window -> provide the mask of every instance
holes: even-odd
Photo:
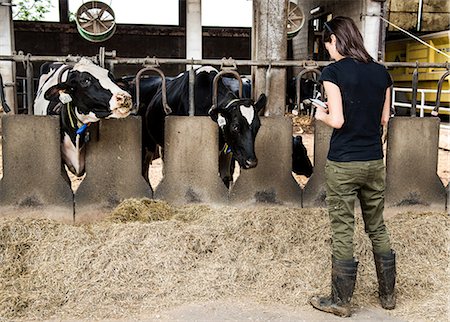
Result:
[[[252,27],[252,1],[246,0],[202,0],[202,26],[238,27]]]

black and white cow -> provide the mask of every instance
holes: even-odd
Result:
[[[266,106],[266,96],[262,93],[256,102],[249,98],[238,98],[222,81],[218,81],[218,105],[212,109],[213,79],[219,72],[213,67],[206,66],[195,70],[195,84],[194,93],[195,115],[203,116],[210,115],[213,121],[217,122],[221,130],[219,142],[221,149],[230,150],[233,154],[233,158],[238,161],[241,168],[246,169],[257,167],[257,159],[254,149],[255,138],[260,127],[259,112]],[[138,113],[143,116],[143,142],[144,146],[143,173],[147,180],[148,167],[158,146],[164,147],[164,126],[166,114],[163,107],[161,90],[159,90],[153,98],[146,110],[142,110]],[[177,77],[167,82],[167,101],[172,110],[172,115],[189,115],[189,72],[184,72]],[[223,179],[226,185],[230,185],[228,179]]]
[[[292,172],[293,172],[299,175],[303,175],[307,177],[311,176],[313,172],[313,166],[307,154],[307,150],[303,143],[301,136],[293,136],[292,141]],[[313,80],[301,78],[301,98],[304,99],[313,97],[315,88],[314,89],[315,84]],[[291,100],[288,101],[292,108],[296,103],[296,78],[293,78],[290,83],[290,87],[288,86],[287,96],[285,96]],[[238,96],[239,91],[239,83],[237,79],[229,77],[223,77],[222,79],[224,84]],[[250,77],[245,77],[241,77],[243,86],[242,95],[244,97],[251,97],[251,82]],[[232,159],[230,168],[225,167],[220,169],[222,178],[229,177],[227,178],[232,178],[234,170],[233,167],[234,163]],[[221,154],[220,158],[225,158],[228,156]]]
[[[87,58],[83,58],[72,67],[59,63],[46,64],[42,69],[34,105],[34,115],[60,115],[61,149],[63,161],[71,172],[78,176],[84,175],[85,140],[86,128],[89,123],[98,121],[103,118],[123,118],[129,115],[132,105],[131,95],[117,86],[111,73],[107,70],[95,64]]]

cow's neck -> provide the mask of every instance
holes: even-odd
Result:
[[[83,124],[77,117],[75,111],[75,106],[73,106],[72,102],[68,102],[70,103],[65,104],[61,110],[61,116],[60,114],[61,122],[61,127],[70,137],[72,142],[76,142],[76,137],[78,133],[83,125]]]

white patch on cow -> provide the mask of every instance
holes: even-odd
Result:
[[[247,120],[248,124],[250,124],[253,122],[254,116],[254,110],[253,106],[248,106],[248,107],[244,105],[240,105],[240,111],[243,117]]]
[[[222,127],[226,125],[226,121],[225,117],[224,117],[219,113],[218,115],[217,122],[220,127]]]
[[[76,144],[74,145],[67,133],[65,133],[61,148],[62,156],[64,162],[69,168],[72,172],[76,174],[80,174],[84,169],[84,148],[80,148],[80,141],[79,143],[80,135],[77,136]]]
[[[77,109],[75,109],[75,113],[77,118],[81,123],[85,124],[94,122],[98,122],[100,120],[93,112],[89,112],[89,114],[87,114],[79,113]]]
[[[54,75],[53,73],[55,69],[51,69],[48,74],[44,74],[40,76],[38,88],[39,89],[36,96],[34,103],[34,115],[47,115],[47,110],[49,101],[44,98],[44,96],[47,90],[58,83],[58,77],[62,70],[65,65],[61,65],[61,66]],[[65,70],[61,78],[64,82],[67,78],[68,72],[69,71]],[[52,76],[52,78],[49,77]]]
[[[196,74],[198,74],[202,72],[206,72],[209,73],[213,72],[217,72],[219,71],[215,68],[211,66],[203,66],[201,67],[196,70]]]
[[[174,78],[179,78],[184,75],[183,71],[182,73],[180,73]]]

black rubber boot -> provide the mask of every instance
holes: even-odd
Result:
[[[350,303],[355,286],[358,262],[352,259],[344,261],[332,258],[332,280],[331,295],[327,297],[313,296],[310,301],[312,306],[319,310],[337,315],[343,317],[351,317],[351,310]]]
[[[394,309],[396,305],[395,287],[396,279],[396,258],[395,253],[392,249],[389,253],[383,254],[378,254],[374,253],[374,257],[378,281],[379,287],[379,296],[382,307],[389,310]]]

